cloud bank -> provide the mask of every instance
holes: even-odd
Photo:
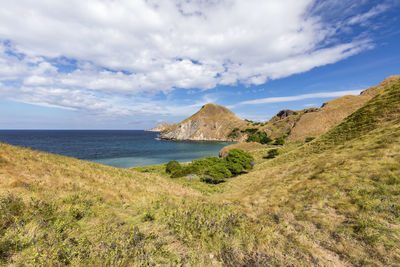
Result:
[[[278,103],[296,101],[308,99],[328,98],[335,97],[340,97],[346,95],[357,95],[363,90],[349,90],[345,91],[325,92],[312,93],[310,94],[305,94],[293,96],[277,97],[271,97],[252,100],[247,101],[243,101],[233,105],[228,106],[228,108],[235,108],[240,106],[249,105],[254,105],[272,103]]]
[[[277,79],[304,72],[316,67],[334,63],[373,47],[372,39],[356,37],[341,40],[339,28],[357,26],[386,10],[387,5],[378,5],[365,13],[348,16],[340,22],[329,23],[324,16],[330,6],[314,0],[253,0],[249,1],[233,0],[176,0],[166,1],[144,0],[130,1],[94,0],[82,1],[78,0],[62,1],[47,0],[41,1],[20,0],[3,2],[0,11],[0,96],[27,103],[46,106],[51,106],[110,116],[125,116],[144,113],[165,114],[180,112],[161,107],[151,97],[157,94],[168,94],[177,88],[188,89],[208,90],[220,85],[260,85],[271,79]]]

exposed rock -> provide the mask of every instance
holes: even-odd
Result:
[[[234,128],[239,128],[245,126],[246,122],[237,117],[235,114],[225,107],[213,104],[206,104],[195,114],[181,122],[172,126],[166,130],[162,131],[160,137],[164,139],[177,140],[211,141],[236,141],[240,139],[240,137],[234,138],[229,138],[228,136]]]
[[[147,130],[145,131],[159,132],[163,131],[172,126],[172,124],[165,122],[163,123],[162,123],[158,125],[154,128]]]
[[[305,114],[306,113],[317,112],[321,110],[321,108],[313,107],[311,108],[305,109],[303,110]],[[327,103],[325,103],[321,106],[323,106]]]
[[[278,119],[282,119],[294,114],[295,112],[295,111],[287,109],[285,109],[280,111],[274,116]]]

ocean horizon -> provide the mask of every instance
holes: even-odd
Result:
[[[188,162],[200,158],[208,156],[218,156],[219,150],[225,146],[231,144],[231,142],[179,141],[163,140],[159,138],[159,133],[142,130],[14,130],[9,129],[5,130],[0,130],[0,142],[23,147],[28,147],[32,149],[76,158],[111,166],[125,168],[163,164],[173,160],[181,162]]]

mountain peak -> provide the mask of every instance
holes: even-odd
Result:
[[[378,94],[383,91],[385,87],[389,84],[394,82],[400,79],[400,75],[393,75],[386,78],[380,83],[376,86],[371,87],[363,91],[362,91],[360,95],[366,96],[370,96],[372,97]]]
[[[203,105],[199,111],[195,114],[205,114],[214,116],[215,115],[221,114],[225,114],[234,115],[235,116],[233,112],[232,112],[227,108],[216,104],[210,103],[206,103],[208,104]]]
[[[227,136],[235,127],[239,127],[246,124],[244,121],[239,118],[232,112],[228,108],[211,103],[203,105],[199,111],[180,123],[176,124],[161,133],[161,137],[165,139],[180,140],[205,140],[222,141],[231,140]]]

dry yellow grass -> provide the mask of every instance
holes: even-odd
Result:
[[[380,93],[387,85],[399,79],[400,76],[391,76],[387,78],[378,85],[367,89],[357,96],[351,95],[343,96],[327,102],[318,112],[307,113],[301,116],[301,118],[297,121],[295,125],[291,130],[287,140],[292,141],[303,141],[308,137],[317,137],[326,132],[334,126],[340,123],[345,118],[362,106],[373,97]]]
[[[361,96],[347,95],[327,102],[318,112],[314,112],[305,114],[300,118],[292,129],[288,138],[289,141],[304,141],[308,137],[317,137],[323,133],[327,132],[331,128],[340,122],[349,115],[366,103],[371,97],[367,96]]]
[[[247,143],[239,143],[226,146],[221,149],[219,153],[220,157],[224,157],[228,154],[231,149],[240,149],[247,152],[262,149],[266,146],[256,142],[249,142]]]

